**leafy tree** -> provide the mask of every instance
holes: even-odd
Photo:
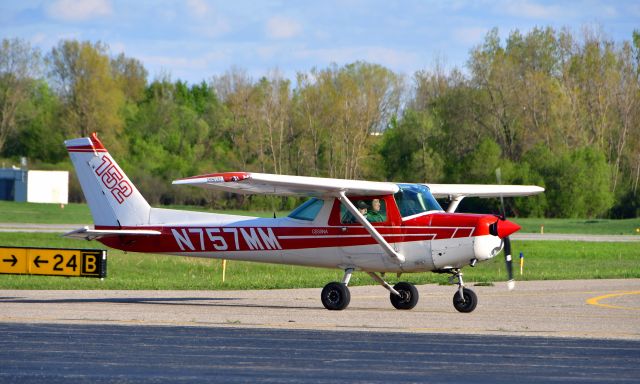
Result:
[[[30,90],[34,88],[33,81],[39,72],[41,63],[40,52],[36,49],[32,48],[28,43],[18,39],[3,39],[0,48],[0,152],[2,152],[6,141],[17,129],[21,122],[30,118],[24,115],[23,107],[28,102]]]
[[[18,130],[8,138],[5,154],[9,156],[26,156],[30,159],[50,163],[57,163],[64,160],[67,156],[65,148],[62,144],[66,138],[60,128],[58,113],[60,106],[59,100],[53,93],[45,80],[31,82],[29,89],[29,95],[22,108],[26,117]]]
[[[112,66],[113,77],[118,84],[118,87],[122,90],[127,101],[133,103],[138,103],[144,100],[148,73],[141,62],[134,58],[128,58],[122,53],[110,60],[111,68]]]
[[[556,217],[594,217],[605,214],[613,205],[613,194],[611,190],[610,168],[603,153],[592,147],[584,147],[559,155],[546,165],[543,171],[547,189],[545,193],[549,204],[547,216]]]
[[[400,121],[392,120],[391,126],[385,131],[380,151],[384,163],[385,177],[389,180],[394,180],[408,182],[439,182],[443,177],[443,161],[437,150],[438,137],[440,133],[432,116],[426,112],[420,112],[412,110],[406,110]]]
[[[100,133],[111,144],[112,152],[123,153],[123,140],[119,140],[122,134],[124,123],[120,113],[124,103],[124,94],[112,71],[106,45],[99,42],[94,44],[72,40],[66,40],[61,42],[48,54],[49,74],[63,103],[62,120],[65,125],[65,132],[72,136],[86,136],[94,132]]]

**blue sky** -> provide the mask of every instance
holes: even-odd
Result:
[[[113,54],[122,52],[143,62],[151,80],[161,74],[170,74],[173,80],[181,79],[193,83],[219,76],[234,66],[245,70],[255,79],[277,69],[286,77],[294,78],[296,71],[308,72],[312,67],[327,68],[332,62],[341,65],[359,60],[380,64],[398,73],[410,76],[417,70],[433,68],[438,61],[448,70],[455,66],[463,69],[471,48],[482,42],[484,35],[495,26],[504,38],[515,28],[525,33],[537,26],[567,27],[578,35],[585,26],[599,29],[609,38],[618,42],[631,39],[632,30],[640,28],[640,2],[636,0],[604,1],[587,0],[577,1],[506,0],[486,1],[412,1],[372,0],[314,1],[292,0],[287,1],[201,0],[172,1],[98,0],[72,1],[0,0],[0,38],[22,38],[47,52],[62,39],[101,41],[108,44]]]

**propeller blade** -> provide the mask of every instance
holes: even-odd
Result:
[[[504,240],[504,247],[505,261],[508,278],[507,286],[509,290],[513,290],[515,286],[515,282],[513,278],[512,258],[511,251],[511,246],[510,237],[506,236],[503,240]]]
[[[515,281],[513,278],[513,271],[512,264],[511,247],[510,236],[503,237],[504,247],[505,261],[508,278],[507,286],[509,290],[513,290],[515,287]],[[508,229],[504,228],[503,224],[503,228],[510,234],[520,229],[520,227],[510,222],[506,221],[506,216],[504,200],[502,195],[500,195],[501,212],[503,223],[509,223],[510,225]],[[501,169],[497,167],[496,172],[496,176],[498,184],[501,184]],[[500,233],[499,228],[496,232]]]

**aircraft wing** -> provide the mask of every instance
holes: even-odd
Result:
[[[494,185],[472,184],[424,184],[428,186],[434,197],[438,198],[453,197],[479,197],[483,198],[504,196],[505,197],[526,196],[538,194],[544,192],[544,188],[531,185]]]
[[[175,180],[172,184],[179,185],[190,185],[208,189],[245,194],[262,194],[307,196],[314,197],[337,196],[341,191],[350,196],[383,195],[396,193],[400,188],[394,183],[312,177],[269,174],[248,172],[228,172],[226,173],[216,173],[196,176]]]
[[[435,198],[449,198],[451,201],[446,211],[452,214],[456,210],[460,202],[466,197],[478,197],[482,198],[499,197],[505,197],[526,196],[538,194],[544,192],[544,188],[531,185],[505,185],[473,184],[425,184],[430,190],[432,194]]]

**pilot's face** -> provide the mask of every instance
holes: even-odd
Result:
[[[375,211],[379,211],[381,207],[381,205],[379,199],[376,199],[372,200],[372,209]]]

